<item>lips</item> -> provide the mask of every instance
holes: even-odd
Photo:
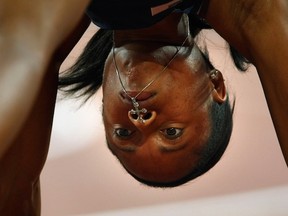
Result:
[[[144,101],[150,98],[156,94],[151,92],[146,92],[144,91],[139,95],[138,96],[139,92],[140,91],[127,91],[128,95],[127,96],[123,90],[121,93],[120,93],[123,98],[130,100],[130,97],[136,97],[137,95],[137,101]]]

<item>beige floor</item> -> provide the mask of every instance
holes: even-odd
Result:
[[[267,215],[267,209],[279,209],[279,204],[282,212],[275,212],[273,216],[281,215],[286,211],[288,216],[288,207],[283,200],[287,199],[288,175],[287,168],[283,159],[264,97],[257,75],[252,66],[249,73],[241,74],[231,66],[229,55],[225,51],[225,44],[213,32],[203,36],[208,38],[211,55],[215,66],[223,72],[231,94],[236,96],[236,106],[234,119],[235,123],[234,129],[229,147],[221,161],[208,173],[184,186],[173,189],[152,189],[139,184],[127,174],[106,148],[100,110],[101,100],[101,92],[97,93],[95,98],[79,109],[79,102],[71,100],[67,101],[58,101],[56,109],[55,118],[51,142],[51,147],[47,162],[42,175],[42,211],[44,216],[83,215],[109,215],[102,213],[106,211],[141,208],[137,211],[131,210],[134,215],[154,215],[153,205],[162,205],[166,206],[162,212],[156,215],[176,215],[171,213],[173,206],[181,203],[179,209],[185,209],[180,215],[192,215],[193,209],[205,206],[211,211],[206,214],[197,213],[194,215],[225,215],[225,208],[234,209],[229,215],[239,215],[237,201],[241,208],[250,207],[251,211],[244,211],[242,215]],[[70,64],[78,54],[87,40],[95,30],[92,26],[83,39],[71,55],[64,67]],[[219,201],[220,196],[222,208],[216,208],[212,204],[214,199]],[[110,215],[130,215],[127,213],[115,212]],[[274,202],[277,195],[282,202]],[[263,211],[259,210],[259,203],[263,206]],[[251,205],[250,200],[255,201],[255,205]],[[144,206],[149,212],[142,211]],[[287,193],[280,193],[283,189]]]

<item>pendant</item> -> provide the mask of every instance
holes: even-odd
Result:
[[[136,100],[136,98],[132,97],[131,100],[132,104],[134,108],[135,109],[131,109],[129,112],[130,115],[135,115],[137,116],[136,120],[141,123],[143,123],[146,121],[143,118],[143,114],[147,113],[147,109],[143,108],[141,109],[139,108],[139,104]],[[134,117],[131,118],[135,119]]]

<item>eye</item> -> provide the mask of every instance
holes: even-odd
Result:
[[[122,138],[127,138],[132,135],[133,132],[130,130],[123,128],[117,128],[114,130],[114,134],[115,133],[117,137]]]
[[[173,128],[167,128],[163,130],[160,131],[164,134],[164,136],[167,138],[172,140],[177,138],[181,136],[183,133],[183,129],[179,128],[175,128],[171,127]]]

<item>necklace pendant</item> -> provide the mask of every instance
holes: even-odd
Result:
[[[139,104],[136,100],[136,98],[132,97],[131,99],[133,107],[135,108],[133,109],[131,109],[129,113],[131,114],[129,115],[136,115],[137,118],[136,119],[138,122],[144,123],[146,121],[143,118],[143,114],[147,113],[147,109],[143,108],[141,108],[143,109],[139,108]],[[134,119],[136,118],[132,117]]]

